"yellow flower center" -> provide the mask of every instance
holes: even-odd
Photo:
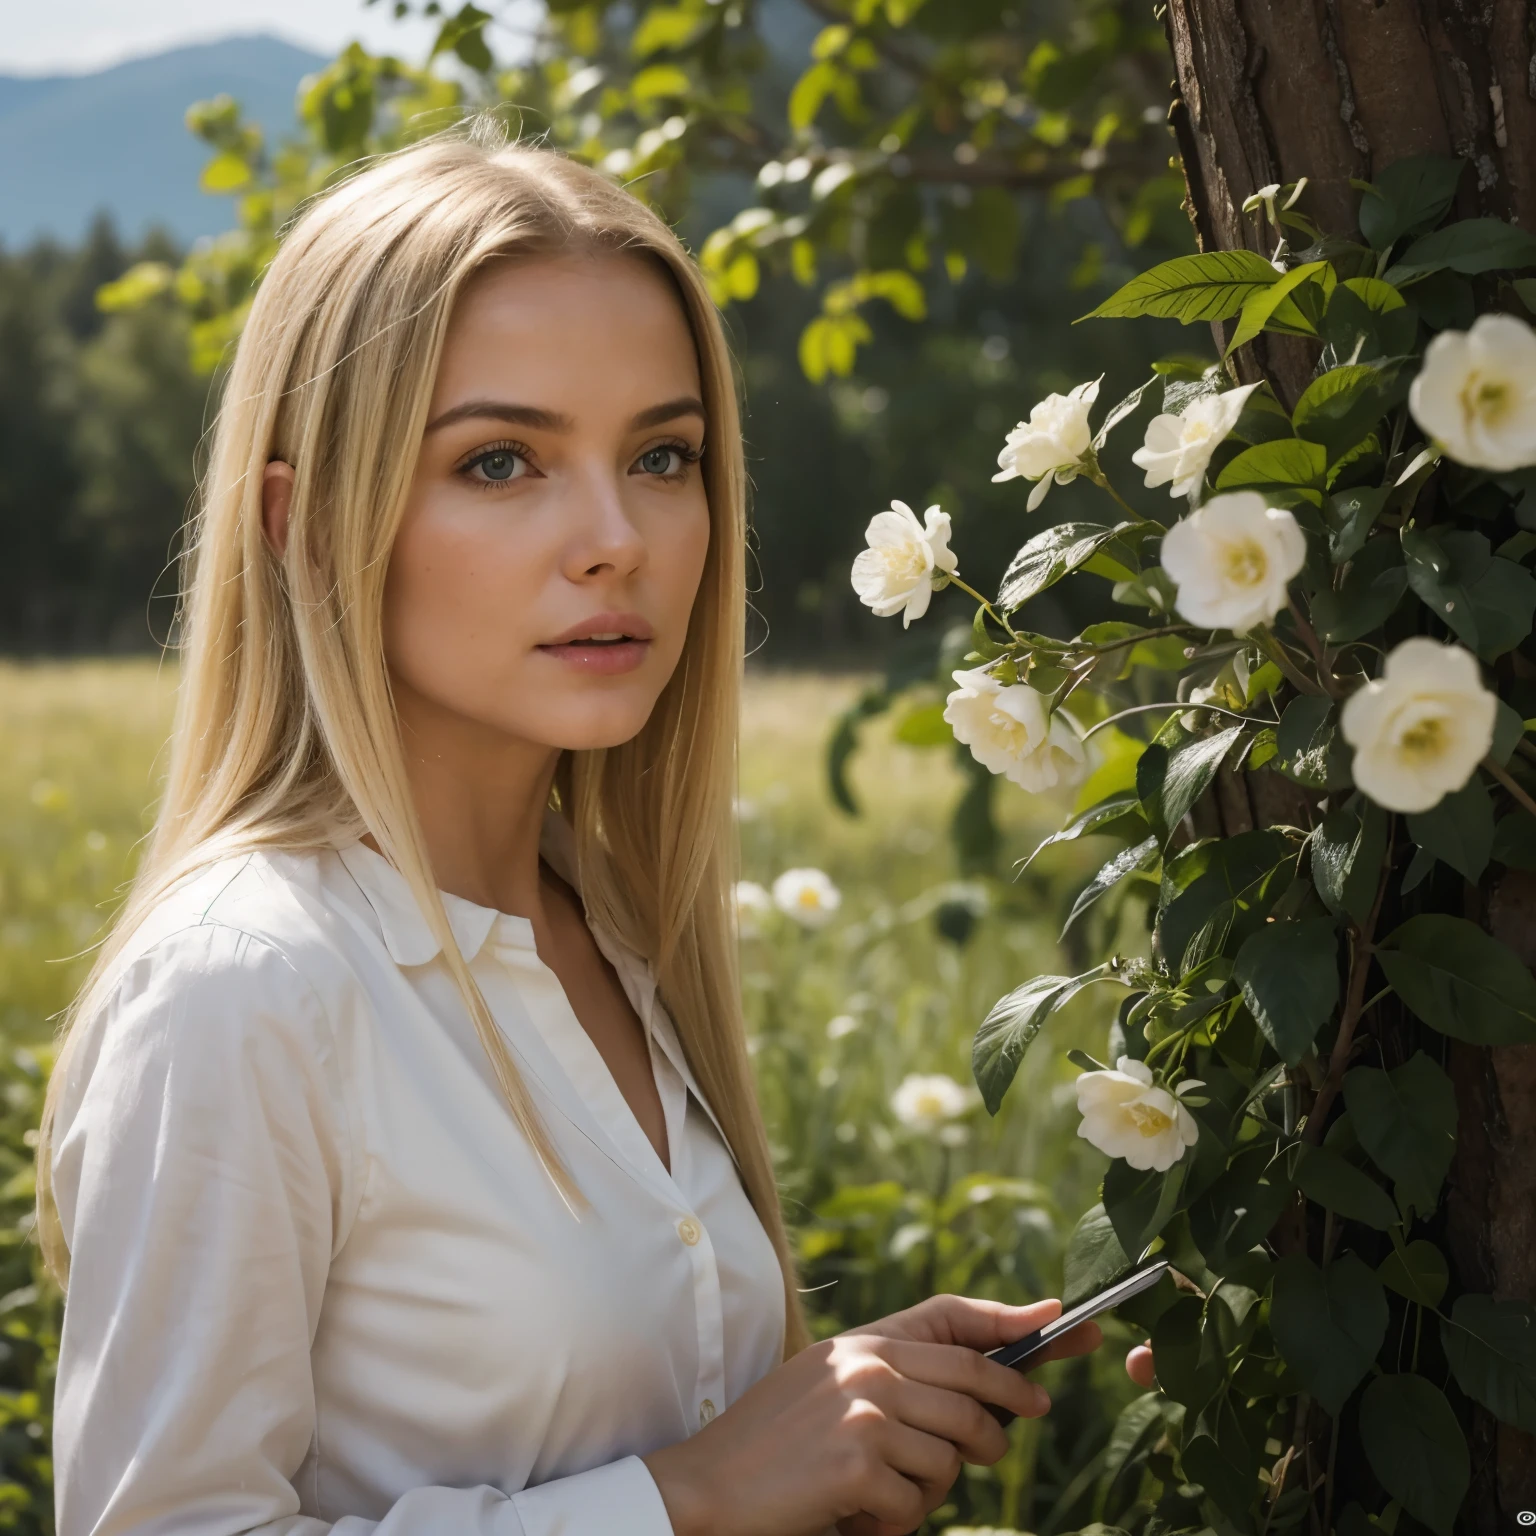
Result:
[[[881,549],[882,562],[888,581],[894,586],[898,585],[912,586],[921,580],[927,569],[924,550],[920,544],[914,542],[905,545]]]
[[[990,712],[989,722],[1000,745],[1010,754],[1020,756],[1029,751],[1031,744],[1028,727],[1014,716],[1001,710],[994,709]]]
[[[1264,550],[1257,541],[1250,539],[1230,542],[1224,545],[1221,552],[1221,561],[1223,573],[1231,584],[1242,587],[1253,587],[1262,583],[1267,575],[1268,561]]]
[[[943,1118],[946,1113],[946,1105],[939,1095],[931,1092],[920,1095],[914,1100],[913,1107],[914,1116],[922,1118]]]
[[[1419,720],[1405,730],[1399,738],[1399,749],[1403,756],[1421,763],[1433,760],[1443,755],[1448,744],[1444,716],[1430,715]]]
[[[815,887],[806,886],[799,891],[795,899],[799,906],[807,908],[817,908],[821,906],[821,894]]]
[[[1506,379],[1493,378],[1474,372],[1469,377],[1461,393],[1461,402],[1464,415],[1469,421],[1478,420],[1485,426],[1496,426],[1514,405],[1514,392]]]
[[[1172,1117],[1154,1105],[1144,1102],[1134,1102],[1125,1106],[1127,1115],[1136,1131],[1146,1139],[1162,1135],[1170,1129],[1174,1123]]]

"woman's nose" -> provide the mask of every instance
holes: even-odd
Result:
[[[594,575],[608,569],[617,574],[629,575],[644,562],[645,541],[625,497],[625,483],[610,471],[595,471],[582,477],[575,488],[570,555],[571,574]]]

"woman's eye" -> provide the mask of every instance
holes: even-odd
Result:
[[[660,476],[671,475],[680,472],[684,458],[678,449],[668,446],[660,446],[650,449],[639,458],[638,464],[645,473]]]
[[[465,466],[466,471],[479,473],[472,476],[484,483],[504,483],[522,476],[525,470],[521,456],[511,450],[499,449],[481,455]]]

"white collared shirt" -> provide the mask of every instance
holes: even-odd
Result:
[[[59,1535],[364,1536],[671,1536],[670,1520],[641,1455],[689,1436],[780,1362],[784,1334],[783,1284],[770,1240],[748,1201],[723,1137],[693,1080],[646,963],[594,923],[593,932],[644,1025],[668,1132],[669,1174],[534,945],[530,922],[445,895],[451,927],[590,1211],[574,1217],[509,1117],[472,1024],[402,876],[362,843],[336,852],[247,854],[207,869],[162,901],[119,957],[107,1006],[84,1021],[59,1106],[53,1169],[71,1273],[58,1370],[54,1445]],[[569,829],[553,812],[545,818],[544,856],[571,880]]]

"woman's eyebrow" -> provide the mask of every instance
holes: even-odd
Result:
[[[468,401],[450,408],[428,423],[425,432],[429,434],[461,420],[476,418],[490,419],[562,433],[572,432],[576,423],[564,413],[509,402],[485,399]],[[639,430],[689,415],[705,418],[704,404],[696,397],[685,396],[644,409],[635,415],[629,425],[631,430]]]

